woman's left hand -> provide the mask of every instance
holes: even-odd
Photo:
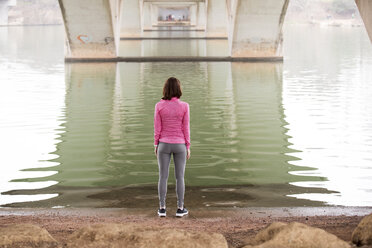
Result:
[[[158,149],[157,145],[155,148],[154,146],[154,151],[156,157],[157,155],[157,147]]]

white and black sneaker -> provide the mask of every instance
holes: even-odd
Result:
[[[159,208],[158,211],[158,216],[161,217],[166,217],[166,209],[164,208]]]
[[[184,207],[183,209],[177,209],[176,216],[177,217],[182,217],[188,214],[188,210]]]

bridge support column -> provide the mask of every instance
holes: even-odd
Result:
[[[87,58],[92,59],[97,58],[109,58],[116,57],[118,53],[118,49],[120,34],[120,10],[121,0],[59,0],[59,4],[62,12],[66,34],[66,44],[65,55],[67,59],[72,59],[76,58],[80,59]]]
[[[141,20],[141,13],[143,4],[143,0],[122,0],[121,17],[121,36],[128,37],[136,37],[140,36],[142,31]]]
[[[152,4],[151,7],[151,25],[157,25],[158,23],[158,6],[156,4]]]
[[[229,10],[229,44],[230,52],[232,57],[265,57],[282,58],[282,28],[289,0],[231,0],[231,4]]]
[[[368,0],[355,0],[356,3],[358,7],[359,11],[364,23],[368,33],[369,37],[372,43],[372,1]]]
[[[227,35],[227,11],[226,0],[206,0],[207,15],[206,32],[206,36],[217,36],[226,37]]]
[[[190,6],[189,9],[190,13],[189,11],[190,15],[190,25],[195,26],[196,26],[197,22],[198,15],[197,10],[197,6],[198,5],[194,4]]]
[[[142,17],[143,29],[152,29],[151,16],[151,3],[149,2],[144,2],[143,5],[143,12]]]
[[[197,28],[201,29],[205,29],[206,27],[206,18],[207,14],[206,9],[205,2],[201,2],[197,3]]]
[[[9,0],[2,1],[0,0],[0,26],[4,25],[8,25],[8,12]]]

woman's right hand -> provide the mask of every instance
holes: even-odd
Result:
[[[191,154],[191,153],[190,149],[187,149],[187,159],[189,159]]]

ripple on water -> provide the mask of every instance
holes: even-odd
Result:
[[[328,29],[327,37],[319,36],[315,28],[305,31],[295,30],[296,39],[287,39],[284,49],[286,59],[283,64],[259,63],[122,63],[111,65],[63,64],[63,48],[57,58],[54,52],[47,52],[48,47],[63,46],[63,27],[59,35],[47,27],[20,28],[32,38],[36,30],[51,38],[41,40],[39,46],[29,49],[31,39],[22,39],[12,32],[3,37],[6,45],[0,46],[2,60],[0,70],[0,117],[0,132],[2,152],[2,164],[0,186],[15,195],[0,196],[0,204],[19,201],[18,195],[30,195],[22,199],[39,201],[23,206],[89,206],[94,195],[98,200],[93,203],[101,207],[101,199],[111,199],[118,206],[149,206],[155,198],[158,170],[156,158],[153,153],[153,118],[154,104],[159,100],[165,79],[170,75],[175,75],[181,79],[183,90],[182,100],[189,102],[191,111],[192,158],[187,161],[186,176],[187,186],[193,190],[190,199],[196,206],[256,206],[300,205],[313,203],[302,199],[342,205],[370,205],[371,180],[372,112],[368,104],[372,96],[371,79],[372,54],[369,39],[356,29]],[[178,42],[170,44],[165,41],[157,48],[181,48],[178,52],[194,53],[192,46],[200,42]],[[315,54],[311,48],[314,44],[306,38],[309,32],[323,41]],[[221,53],[227,47],[220,42],[210,44]],[[210,195],[197,188],[215,186]],[[351,38],[336,38],[344,32],[352,32]],[[153,49],[145,42],[144,53]],[[10,41],[17,53],[7,47]],[[238,184],[245,188],[231,191]],[[139,201],[133,201],[132,195],[138,197]],[[174,179],[170,177],[170,185],[174,185]],[[35,189],[21,191],[27,187]],[[99,196],[102,190],[108,191]],[[209,52],[203,49],[197,52]],[[337,39],[339,43],[330,42]]]

